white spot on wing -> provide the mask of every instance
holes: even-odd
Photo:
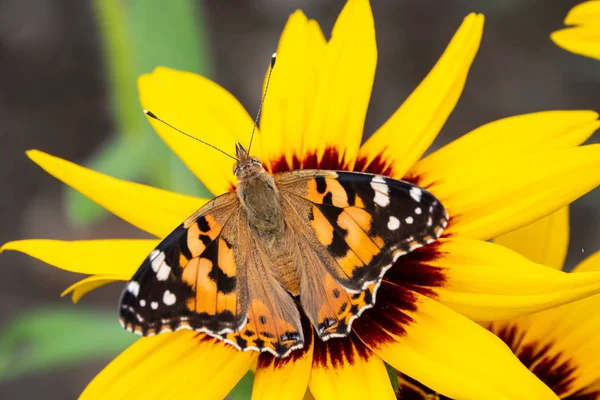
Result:
[[[167,289],[164,293],[163,298],[163,303],[168,306],[175,304],[176,300],[176,296],[168,290]]]
[[[159,250],[155,249],[151,253],[149,257],[153,271],[156,273],[157,280],[164,281],[168,278],[171,271],[171,267],[165,262],[165,253]]]
[[[378,182],[373,179],[372,183],[371,181],[371,186],[374,190],[382,193],[387,195],[388,193],[389,195],[389,189],[388,185],[384,182]]]
[[[386,207],[389,205],[390,201],[389,197],[388,196],[383,194],[380,192],[376,191],[375,193],[374,200],[375,203],[382,207]]]
[[[418,215],[422,214],[422,211],[420,207],[418,207],[415,209],[415,213]]]
[[[165,253],[157,249],[154,249],[149,256],[149,259],[151,263],[151,266],[154,272],[157,272],[161,265],[164,262],[165,258]]]
[[[127,287],[127,291],[131,293],[136,297],[137,297],[139,293],[140,287],[139,283],[136,281],[130,281]]]
[[[171,267],[167,264],[163,263],[161,267],[158,270],[156,274],[157,280],[161,281],[165,281],[168,278],[171,271]]]
[[[151,302],[151,304],[150,305],[153,310],[156,310],[158,307],[158,302]]]
[[[414,219],[410,216],[405,219],[405,220],[407,224],[412,224],[414,221]]]
[[[142,298],[139,302],[139,303],[141,307],[145,307],[146,303],[147,302],[143,299]]]
[[[400,226],[400,220],[397,218],[393,216],[390,216],[387,226],[389,230],[397,230]]]
[[[382,207],[386,207],[390,203],[389,194],[389,188],[385,181],[383,177],[379,176],[374,176],[372,179],[370,184],[375,192],[374,201],[377,204]]]
[[[415,186],[410,189],[410,195],[416,202],[420,202],[421,201],[422,191],[420,188]]]

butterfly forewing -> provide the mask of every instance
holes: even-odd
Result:
[[[299,267],[306,278],[301,282],[302,288],[300,295],[304,310],[323,339],[347,335],[352,321],[365,309],[373,306],[375,293],[383,275],[401,255],[432,242],[438,238],[447,224],[448,218],[446,211],[437,199],[427,191],[413,184],[381,176],[361,173],[311,170],[285,172],[275,175],[275,180],[286,202],[290,204],[299,218],[292,226],[298,226],[298,238],[304,232],[310,245]],[[317,275],[316,283],[307,280]]]
[[[123,291],[120,303],[121,322],[127,329],[146,336],[184,328],[213,333],[223,333],[238,330],[245,324],[248,304],[247,288],[244,281],[245,270],[243,265],[238,268],[234,257],[235,231],[235,217],[239,211],[237,196],[233,193],[228,193],[210,202],[179,226],[158,245],[145,260]]]

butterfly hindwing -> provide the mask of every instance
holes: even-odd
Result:
[[[241,277],[245,272],[243,266],[238,267],[233,256],[235,235],[231,227],[233,217],[238,211],[238,201],[235,193],[228,193],[208,203],[179,226],[158,245],[144,261],[125,288],[121,297],[120,306],[121,323],[129,330],[145,336],[180,329],[192,329],[209,333],[222,333],[239,330],[245,323],[248,305],[247,287]]]
[[[297,225],[301,226],[300,230],[310,233],[306,239],[315,256],[298,265],[302,268],[313,269],[304,275],[312,277],[317,276],[316,283],[309,284],[302,283],[301,297],[304,310],[322,338],[348,335],[351,321],[364,310],[372,306],[378,285],[384,273],[401,255],[432,242],[438,238],[447,224],[448,217],[446,211],[436,198],[425,190],[409,183],[381,176],[361,173],[312,170],[283,172],[274,176],[283,197],[298,216]],[[346,293],[339,293],[341,287]],[[290,210],[285,215],[293,215]]]

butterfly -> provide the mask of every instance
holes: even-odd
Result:
[[[267,351],[277,357],[287,357],[293,350],[303,348],[305,340],[302,321],[306,316],[321,340],[349,336],[353,320],[375,304],[377,290],[385,273],[402,255],[435,241],[442,233],[448,222],[448,215],[442,204],[427,190],[407,182],[369,173],[322,170],[292,170],[271,175],[239,142],[236,146],[236,157],[193,137],[236,160],[233,171],[237,181],[236,190],[217,197],[207,203],[182,223],[149,254],[122,292],[119,309],[121,325],[129,331],[145,336],[186,329],[205,333],[243,350]],[[188,136],[149,111],[145,111],[147,115]]]
[[[236,191],[226,193],[207,203],[169,234],[145,260],[126,286],[120,301],[120,321],[127,330],[146,336],[183,329],[192,329],[218,338],[242,350],[267,351],[278,357],[284,357],[305,344],[298,304],[322,340],[349,335],[353,321],[374,304],[376,292],[384,274],[400,256],[438,239],[448,222],[448,214],[440,202],[428,191],[410,183],[368,173],[321,170],[298,170],[269,174],[258,159],[250,156],[240,143],[236,147],[237,162],[233,170],[238,182]]]

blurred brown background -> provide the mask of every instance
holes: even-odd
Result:
[[[62,185],[28,160],[24,154],[25,149],[36,148],[76,162],[83,162],[115,129],[108,102],[97,24],[90,2],[78,0],[0,0],[0,243],[21,238],[49,238],[68,239],[145,237],[113,216],[89,228],[74,228],[64,218]],[[486,19],[483,41],[462,97],[435,145],[439,146],[489,121],[512,115],[550,109],[600,109],[600,62],[571,54],[555,46],[548,37],[551,32],[562,27],[563,18],[576,1],[490,0],[372,0],[380,59],[365,132],[372,132],[395,110],[431,68],[466,15],[473,11],[485,13]],[[253,115],[256,111],[265,67],[289,14],[299,7],[310,17],[318,20],[327,36],[345,1],[289,0],[251,0],[242,2],[216,1],[198,2],[206,26],[214,79],[237,96]],[[77,278],[21,255],[10,252],[0,255],[0,327],[21,313],[46,304],[61,304],[67,307],[116,307],[120,285],[102,288],[89,295],[77,306],[71,306],[70,300],[57,295]],[[74,399],[90,380],[112,356],[105,359],[34,374],[0,384],[0,399]],[[572,236],[568,264],[572,265],[600,248],[600,192],[596,190],[572,206]],[[600,134],[591,139],[597,142]]]

